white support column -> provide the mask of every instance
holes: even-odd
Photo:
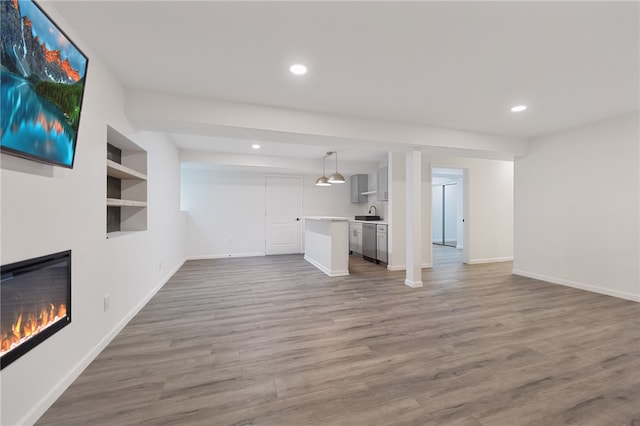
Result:
[[[421,248],[422,250],[422,220],[421,216],[422,198],[422,179],[421,175],[422,163],[421,151],[416,150],[406,154],[406,265],[406,274],[405,285],[415,288],[423,286],[421,265],[422,261]]]
[[[389,224],[388,239],[388,245],[389,261],[386,269],[393,271],[402,271],[406,270],[406,229],[405,225],[406,217],[406,152],[388,152],[389,182],[389,190],[388,213]]]

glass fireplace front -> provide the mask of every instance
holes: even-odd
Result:
[[[1,266],[0,293],[0,367],[4,368],[71,322],[71,250]]]

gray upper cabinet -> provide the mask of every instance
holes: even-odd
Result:
[[[388,167],[383,167],[378,170],[377,177],[378,182],[377,183],[377,193],[379,201],[388,201]]]
[[[358,203],[367,202],[368,198],[367,195],[362,195],[362,193],[368,191],[368,175],[364,174],[359,174],[350,176],[351,184],[351,203]]]

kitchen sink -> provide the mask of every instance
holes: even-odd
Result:
[[[381,220],[380,216],[368,215],[364,216],[355,216],[355,220],[366,221],[379,221]]]

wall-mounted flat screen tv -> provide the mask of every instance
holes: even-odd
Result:
[[[1,41],[0,45],[1,63],[0,102],[1,112],[0,146],[3,152],[42,162],[49,163],[69,168],[73,167],[88,62],[87,58],[37,4],[30,0],[1,0],[0,8]]]

